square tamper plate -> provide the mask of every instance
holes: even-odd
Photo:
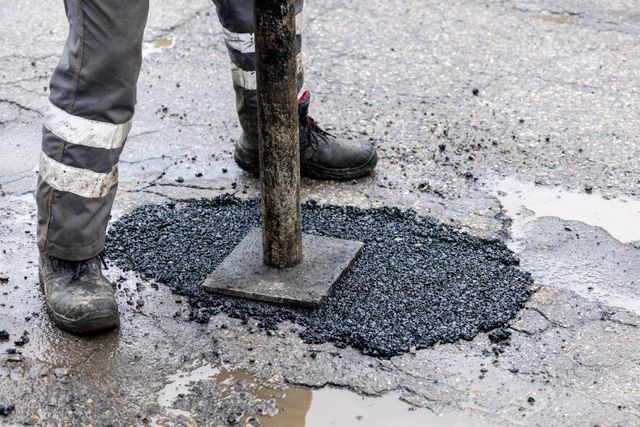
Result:
[[[267,266],[263,262],[262,237],[260,228],[254,228],[208,277],[203,283],[203,287],[208,291],[234,296],[271,302],[296,305],[314,306],[320,304],[329,293],[333,286],[358,256],[364,244],[360,242],[305,234],[302,235],[303,253],[303,260],[294,267],[279,269]]]

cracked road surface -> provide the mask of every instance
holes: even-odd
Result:
[[[386,425],[640,425],[640,237],[640,127],[638,102],[640,75],[640,18],[638,1],[426,1],[413,9],[400,1],[307,2],[304,22],[307,86],[315,94],[312,114],[332,131],[375,142],[382,158],[374,177],[341,184],[303,180],[303,198],[323,203],[412,208],[477,236],[502,239],[521,257],[521,267],[533,275],[537,292],[510,324],[508,340],[490,340],[488,334],[387,359],[369,358],[350,348],[303,344],[294,324],[284,324],[275,332],[263,332],[252,323],[217,315],[207,324],[187,321],[187,300],[151,280],[111,266],[106,275],[117,284],[123,324],[119,332],[81,339],[56,330],[47,319],[37,284],[34,192],[43,112],[47,104],[48,78],[62,48],[66,24],[61,3],[24,0],[4,9],[0,58],[0,247],[0,329],[10,336],[0,340],[0,424],[67,425],[263,425],[267,426]],[[256,198],[259,184],[233,164],[232,148],[239,131],[234,112],[229,65],[213,6],[204,0],[168,4],[152,1],[136,118],[120,167],[121,186],[113,218],[124,215],[137,205],[230,194]]]

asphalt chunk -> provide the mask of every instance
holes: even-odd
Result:
[[[111,226],[107,242],[107,255],[121,267],[138,272],[172,288],[174,293],[188,296],[192,312],[188,318],[200,322],[221,311],[241,320],[257,319],[259,327],[269,330],[276,329],[281,321],[289,320],[302,326],[300,336],[308,343],[330,342],[339,347],[351,346],[368,355],[388,357],[431,346],[437,343],[472,339],[479,333],[502,327],[518,312],[529,297],[532,280],[530,274],[517,268],[518,260],[502,242],[475,238],[437,220],[391,207],[364,210],[355,207],[321,206],[311,201],[303,205],[303,229],[305,233],[362,241],[365,245],[359,258],[340,280],[322,305],[313,309],[284,306],[206,293],[201,286],[202,282],[260,220],[259,202],[224,195],[214,199],[189,201],[178,204],[140,206]]]
[[[0,405],[0,416],[4,417],[8,417],[15,410],[15,406],[13,405]]]
[[[29,343],[30,341],[29,336],[28,338],[26,331],[17,341],[13,341],[16,346],[23,346]]]
[[[507,341],[511,335],[511,332],[506,328],[504,326],[493,331],[488,335],[489,339],[492,343],[496,343],[503,342]]]

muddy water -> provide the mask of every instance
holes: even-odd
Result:
[[[152,54],[158,53],[164,49],[173,47],[175,44],[175,36],[167,35],[150,42],[143,43],[142,52],[143,57],[146,57]]]
[[[220,369],[208,364],[205,364],[192,370],[181,370],[167,378],[169,382],[164,388],[159,391],[157,399],[158,404],[169,412],[174,415],[182,415],[187,418],[191,416],[190,412],[179,409],[173,407],[173,402],[178,396],[190,393],[190,384],[194,382],[207,380],[214,377],[220,373]]]
[[[364,397],[344,389],[324,388],[313,392],[312,396],[311,405],[306,417],[304,426],[309,427],[337,426],[352,427],[358,426],[377,427],[399,426],[408,427],[441,426],[464,426],[469,427],[486,425],[461,412],[454,411],[443,414],[436,414],[426,409],[412,407],[400,400],[400,393],[390,393],[381,397]]]
[[[311,407],[311,403],[315,392],[308,388],[300,387],[290,387],[284,391],[284,397],[279,401],[280,407],[279,412],[272,418],[262,417],[261,421],[264,427],[287,427],[304,426],[306,417]]]
[[[287,387],[283,390],[263,385],[258,385],[254,392],[256,398],[266,400],[275,399],[275,409],[259,416],[245,415],[240,421],[252,426],[255,418],[265,427],[324,427],[328,426],[355,427],[374,427],[401,426],[405,427],[434,426],[479,426],[486,425],[466,414],[454,411],[443,414],[436,414],[426,409],[414,407],[402,401],[400,393],[395,392],[379,397],[370,397],[362,396],[348,390],[329,387],[318,389],[294,386]],[[168,383],[158,394],[157,403],[173,415],[182,415],[188,420],[192,414],[188,411],[175,408],[173,403],[191,392],[191,387],[196,383],[206,382],[211,387],[216,387],[222,393],[218,395],[218,400],[228,400],[236,390],[233,386],[224,388],[238,380],[249,384],[260,384],[256,378],[245,372],[205,364],[190,370],[182,370],[167,378]],[[163,425],[153,421],[150,425]]]
[[[539,14],[531,15],[531,18],[540,20],[556,24],[576,24],[577,20],[576,16],[567,14],[568,15],[563,15],[544,13]]]

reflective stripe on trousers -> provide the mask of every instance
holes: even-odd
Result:
[[[136,100],[136,85],[142,60],[141,47],[148,11],[148,0],[65,0],[65,8],[69,24],[69,32],[61,58],[53,74],[50,86],[50,109],[45,118],[37,188],[38,226],[38,247],[54,257],[70,260],[83,260],[95,256],[104,249],[107,225],[117,188],[118,176],[118,161],[130,129]],[[257,139],[257,121],[255,79],[255,52],[252,35],[254,31],[253,0],[214,0],[232,62],[232,72],[239,119],[244,132]],[[304,0],[296,0],[296,11],[300,19]],[[301,64],[299,70],[299,86],[303,85]]]
[[[253,0],[214,0],[218,11],[218,16],[223,26],[225,43],[231,60],[232,81],[236,97],[236,106],[240,124],[248,140],[256,144],[258,139],[257,118],[256,66],[254,36],[255,28],[253,10]],[[302,89],[304,78],[303,64],[301,54],[302,39],[301,34],[304,0],[295,0],[298,64],[298,72],[297,76],[298,90]]]
[[[69,32],[61,58],[53,73],[50,86],[50,105],[44,121],[37,190],[38,222],[38,247],[54,257],[71,260],[83,260],[94,256],[103,251],[107,224],[117,188],[119,157],[130,129],[136,99],[136,84],[140,68],[142,39],[148,11],[148,0],[65,0],[65,8],[69,24]]]

